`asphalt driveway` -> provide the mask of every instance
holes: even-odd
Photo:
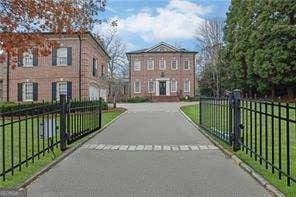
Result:
[[[121,197],[189,197],[204,196],[208,197],[217,196],[221,197],[238,196],[270,196],[267,192],[253,179],[239,168],[233,161],[225,157],[223,153],[219,150],[178,112],[180,103],[144,103],[142,104],[121,104],[128,109],[128,113],[123,116],[61,162],[39,178],[27,188],[29,197],[73,196],[82,197],[92,196]]]

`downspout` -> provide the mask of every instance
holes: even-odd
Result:
[[[9,100],[10,94],[10,90],[9,92],[10,88],[9,84],[10,78],[9,80],[10,74],[9,76],[10,68],[10,55],[8,52],[7,59],[7,74],[6,72],[7,86],[6,85],[7,89],[6,92],[7,90],[7,99],[6,99],[8,103],[10,99]]]
[[[82,42],[81,37],[78,33],[79,43],[79,101],[81,101],[81,87],[82,81],[81,77],[82,79],[81,71],[82,57],[81,59],[82,53]]]

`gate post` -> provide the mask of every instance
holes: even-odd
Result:
[[[66,109],[67,105],[66,100],[66,95],[60,95],[60,147],[61,151],[67,150],[66,149],[67,140],[66,127]]]
[[[102,127],[102,99],[100,96],[99,101],[99,129],[103,128]]]
[[[199,125],[202,125],[202,98],[199,98],[199,115],[198,113],[199,117]]]
[[[240,129],[241,122],[240,105],[240,94],[241,94],[240,90],[237,89],[233,91],[233,103],[234,119],[234,123],[233,127],[234,131],[233,142],[233,150],[236,151],[240,150],[241,146],[240,142],[241,134],[241,127]]]

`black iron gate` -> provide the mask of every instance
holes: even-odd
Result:
[[[223,98],[201,97],[199,104],[199,125],[208,132],[212,134],[216,137],[230,145],[234,151],[241,151],[262,165],[267,169],[270,169],[273,174],[277,173],[278,178],[286,177],[287,185],[291,185],[291,183],[296,183],[296,103],[290,103],[276,102],[265,100],[260,100],[241,98],[239,89],[229,93],[227,97]]]

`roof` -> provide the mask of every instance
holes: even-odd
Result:
[[[86,32],[81,34],[82,35],[89,35],[91,38],[99,47],[110,60],[111,58],[108,53],[99,41],[95,38],[91,32]],[[71,35],[81,35],[78,33],[72,33],[74,34],[68,33],[64,33],[62,34]],[[55,35],[55,33],[47,32],[42,34]]]
[[[131,51],[126,53],[127,55],[132,54],[150,53],[198,53],[195,51],[190,51],[183,48],[177,48],[165,42],[159,42],[159,43],[149,48],[142,49],[134,51]]]
[[[93,36],[91,32],[77,33],[79,32],[75,33],[76,32],[72,33],[61,33],[61,35],[65,35],[69,36],[76,35],[74,36],[85,35],[89,35],[90,37],[99,47],[108,58],[111,59],[111,58],[108,53],[105,49],[103,45]],[[59,35],[59,34],[51,32],[42,32],[38,33],[34,32],[35,33],[14,33],[17,34],[41,34],[45,35],[54,36]]]

